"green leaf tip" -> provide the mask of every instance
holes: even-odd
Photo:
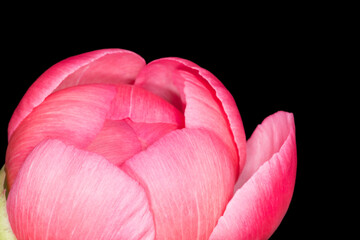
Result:
[[[16,238],[12,231],[8,218],[8,216],[6,206],[6,190],[4,186],[5,184],[6,175],[5,170],[5,165],[1,168],[0,173],[0,240],[16,240]]]

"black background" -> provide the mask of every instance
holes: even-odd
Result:
[[[307,239],[317,233],[321,203],[316,199],[324,180],[318,179],[316,157],[313,152],[318,132],[314,131],[321,117],[318,112],[326,105],[325,100],[316,98],[316,94],[324,83],[319,68],[323,54],[324,41],[319,38],[320,25],[304,21],[307,17],[300,14],[294,17],[290,15],[280,17],[267,15],[259,20],[256,16],[245,18],[235,16],[222,22],[217,21],[219,16],[210,19],[202,18],[196,22],[181,22],[176,25],[166,19],[153,19],[137,22],[133,19],[119,20],[118,26],[110,26],[106,23],[99,24],[90,17],[74,24],[58,22],[46,25],[46,18],[36,20],[36,23],[27,23],[26,19],[5,29],[2,48],[2,66],[1,95],[2,111],[0,131],[2,159],[5,158],[7,139],[7,125],[15,108],[30,85],[47,69],[54,64],[68,57],[93,50],[105,48],[122,48],[136,52],[148,62],[158,58],[172,56],[186,58],[209,70],[219,78],[233,95],[236,101],[243,120],[247,137],[249,137],[257,125],[267,116],[279,110],[293,112],[295,117],[298,155],[297,179],[293,199],[285,218],[271,239]]]

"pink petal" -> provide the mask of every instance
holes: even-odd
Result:
[[[127,173],[142,184],[146,190],[149,198],[155,219],[156,239],[207,239],[218,219],[222,214],[228,201],[232,195],[236,174],[232,161],[237,156],[231,154],[220,138],[208,131],[201,129],[182,129],[171,132],[157,141],[146,150],[125,162],[122,167]]]
[[[132,52],[119,49],[105,49],[82,54],[68,58],[56,64],[42,74],[32,86],[28,90],[19,104],[14,113],[9,124],[8,133],[9,140],[22,120],[49,95],[56,90],[71,86],[89,83],[111,83],[115,84],[122,83],[129,83],[133,82],[141,68],[145,65],[144,59]]]
[[[114,100],[107,118],[114,120],[118,120],[128,118],[135,122],[154,123],[169,123],[177,125],[180,127],[184,125],[184,115],[177,109],[175,107],[156,95],[141,88],[135,86],[125,85],[119,85],[118,88],[117,94]]]
[[[293,118],[292,114],[284,112],[278,112],[266,118],[261,125],[258,125],[256,129],[247,143],[248,159],[243,171],[236,184],[235,191],[241,187],[262,165],[272,157],[274,153],[278,153],[284,144],[286,140],[289,136],[291,128],[294,128]]]
[[[246,139],[241,118],[234,100],[231,95],[218,79],[208,71],[187,60],[176,58],[163,58],[150,63],[142,69],[137,78],[135,84],[156,94],[176,106],[179,110],[184,111],[185,119],[185,126],[188,128],[204,128],[213,131],[221,137],[230,148],[235,150],[239,156],[239,160],[235,160],[234,164],[239,165],[241,170],[245,164],[246,148]]]
[[[177,126],[173,124],[163,123],[140,123],[134,122],[129,119],[124,119],[122,120],[106,120],[103,127],[96,137],[95,137],[87,148],[87,150],[101,155],[115,165],[120,166],[127,160],[143,150],[165,135],[172,131],[177,129]]]
[[[86,149],[90,151],[101,155],[116,166],[121,166],[124,162],[143,150],[168,133],[177,129],[177,126],[173,124],[163,123],[140,123],[134,122],[129,119],[125,119],[121,120],[106,120],[102,129]]]
[[[125,161],[130,158],[134,155],[143,150],[142,145],[132,127],[124,120],[107,120],[101,130],[95,138],[87,148],[88,151],[91,151],[101,155],[109,161],[115,165],[119,166]]]
[[[67,143],[75,145],[80,148],[86,147],[101,129],[105,120],[105,118],[110,108],[111,103],[116,93],[116,88],[109,85],[84,85],[63,90],[55,93],[46,98],[42,104],[36,108],[23,120],[10,139],[6,156],[6,166],[8,175],[9,187],[13,184],[16,176],[26,157],[39,142],[47,138],[54,138],[59,139]]]
[[[26,160],[12,189],[9,194],[7,205],[11,226],[18,240],[30,240],[61,239],[74,240],[85,239],[89,240],[134,239],[154,239],[154,225],[147,198],[145,193],[141,186],[118,168],[111,164],[99,155],[79,150],[71,146],[67,146],[58,140],[47,140],[38,145]]]
[[[229,150],[234,151],[236,155],[238,153],[236,145],[234,141],[234,136],[230,127],[228,119],[221,102],[215,95],[214,90],[209,86],[205,82],[201,83],[201,79],[197,76],[189,72],[184,72],[181,73],[185,80],[185,86],[184,91],[187,103],[184,115],[185,115],[185,126],[188,128],[204,128],[215,132],[217,136],[221,137],[225,144],[228,145]],[[239,166],[239,158],[234,158],[234,165]]]
[[[55,91],[73,86],[98,83],[105,84],[132,84],[139,72],[145,65],[145,61],[138,55],[132,52],[118,49],[115,53],[105,55],[83,66],[64,79]]]
[[[169,61],[165,59],[160,59],[150,63],[143,68],[136,79],[135,84],[136,85],[145,89],[161,97],[173,105],[181,111],[183,111],[185,107],[185,98],[182,92],[183,86],[183,79],[177,73],[178,63],[174,61]]]
[[[165,135],[179,128],[177,125],[169,123],[140,123],[134,122],[129,119],[124,120],[128,123],[136,134],[138,139],[142,143],[143,149],[145,149],[152,144]]]
[[[238,189],[226,208],[225,213],[220,219],[210,238],[211,239],[268,239],[279,225],[287,210],[291,200],[294,188],[296,171],[296,165],[297,159],[296,155],[295,128],[293,116],[291,113],[279,112],[265,119],[262,125],[257,128],[248,142],[247,162],[243,172],[244,176],[240,176],[242,186]]]

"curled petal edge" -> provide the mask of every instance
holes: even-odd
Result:
[[[51,93],[57,90],[68,87],[72,85],[84,84],[81,79],[82,78],[87,75],[92,75],[92,79],[96,75],[100,79],[106,78],[108,83],[112,81],[108,78],[119,79],[119,75],[122,81],[130,81],[129,79],[135,80],[138,73],[143,67],[145,65],[145,61],[138,55],[128,50],[116,49],[104,49],[89,52],[74,56],[61,61],[51,67],[38,78],[27,91],[15,110],[8,127],[8,139],[10,139],[13,133],[22,120]],[[112,62],[111,68],[102,69],[97,66],[92,65],[90,69],[87,68],[90,64],[98,62],[103,65],[105,63],[97,61],[103,59],[107,56],[109,58],[104,60]],[[71,78],[64,86],[62,84],[65,80]],[[132,60],[126,61],[122,60],[121,58],[127,58]],[[104,71],[106,71],[109,76],[104,76]],[[91,83],[95,83],[93,79]]]
[[[186,86],[194,85],[198,90],[206,92],[207,95],[212,95],[215,101],[218,105],[219,110],[214,116],[218,116],[219,112],[224,115],[224,120],[227,122],[230,134],[239,158],[239,173],[245,165],[246,153],[246,139],[242,121],[235,101],[230,93],[224,86],[212,73],[192,62],[185,59],[173,57],[163,58],[150,62],[147,66],[143,68],[135,82],[135,85],[139,85],[144,88],[160,96],[170,102],[175,106],[185,112],[185,119],[191,119],[191,112],[187,111],[187,105]],[[192,125],[200,122],[188,121],[184,126],[194,128],[200,127]],[[200,99],[205,98],[199,92],[192,91],[192,96],[200,95]],[[209,129],[218,133],[219,129],[211,127]],[[203,123],[210,123],[203,119]],[[201,109],[205,109],[203,105]],[[173,80],[169,82],[168,79]],[[167,82],[170,84],[163,84]],[[213,125],[211,123],[208,127]],[[208,103],[207,99],[205,102]]]
[[[294,189],[295,182],[297,161],[294,119],[292,113],[279,112],[265,119],[262,125],[270,124],[271,120],[275,118],[285,118],[287,125],[278,127],[288,127],[289,131],[287,137],[281,146],[278,152],[273,153],[270,159],[266,160],[240,188],[236,190],[235,194],[228,204],[223,215],[219,220],[210,237],[211,240],[220,239],[268,239],[280,224],[290,204]],[[252,156],[251,151],[248,151],[248,159]],[[255,135],[256,129],[253,136],[263,137],[262,134]]]
[[[191,69],[196,70],[199,76],[206,81],[213,90],[216,96],[219,101],[224,112],[233,136],[234,141],[236,145],[239,158],[239,172],[240,174],[245,164],[246,158],[246,138],[242,120],[238,109],[235,101],[231,94],[217,77],[207,70],[188,60],[179,58],[168,58],[172,60],[180,62]]]

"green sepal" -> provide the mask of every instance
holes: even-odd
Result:
[[[9,221],[7,212],[6,203],[6,193],[5,182],[6,176],[5,169],[5,165],[1,168],[0,173],[0,240],[16,240],[16,238],[12,231]]]

